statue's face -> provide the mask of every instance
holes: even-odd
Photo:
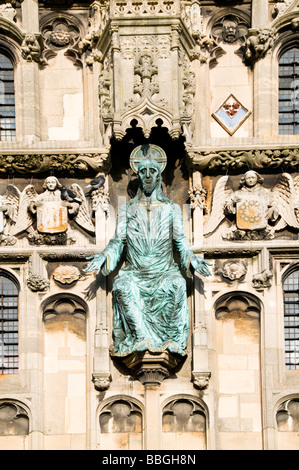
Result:
[[[138,173],[141,184],[143,190],[146,195],[150,195],[156,187],[158,183],[160,174],[158,168],[151,162],[146,162],[141,165],[140,165]]]
[[[246,186],[248,187],[252,187],[256,185],[258,180],[257,176],[255,172],[249,171],[244,175],[245,181]]]
[[[224,39],[228,42],[234,42],[237,38],[237,25],[231,21],[227,21],[223,26],[223,35]]]
[[[46,179],[46,188],[50,191],[54,191],[56,189],[57,185],[57,181],[55,177],[50,177]]]

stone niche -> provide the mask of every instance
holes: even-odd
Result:
[[[172,401],[165,406],[163,410],[162,426],[163,440],[163,449],[172,449],[176,448],[185,449],[195,449],[206,450],[206,415],[202,405],[190,397],[184,397]]]
[[[298,448],[299,415],[299,398],[293,398],[283,402],[278,409],[276,415],[276,421],[278,433],[277,432],[277,437],[279,445],[278,448],[281,450],[297,450]]]
[[[143,421],[141,408],[135,403],[124,397],[122,398],[116,399],[105,406],[101,411],[99,420],[101,435],[101,448],[104,449],[118,450],[123,449],[138,450],[142,450],[142,423]]]
[[[244,439],[247,443],[247,448],[261,450],[263,445],[261,415],[261,405],[260,401],[261,391],[260,346],[260,318],[261,306],[258,298],[246,292],[238,291],[229,293],[219,298],[215,305],[216,321],[215,326],[216,330],[216,350],[218,378],[217,383],[219,419],[218,430],[221,449],[244,449]]]
[[[12,436],[29,435],[29,419],[28,415],[26,411],[22,406],[12,403],[0,403],[0,436]]]

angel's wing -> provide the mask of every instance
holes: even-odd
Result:
[[[88,232],[94,234],[95,232],[95,227],[91,219],[88,208],[84,192],[80,186],[76,183],[74,183],[70,188],[82,202],[79,207],[79,208],[78,212],[74,218],[75,222],[81,227]]]
[[[220,224],[225,217],[224,210],[224,205],[226,200],[233,192],[231,188],[229,176],[222,176],[218,181],[215,187],[213,196],[212,207],[210,217],[204,229],[204,235],[212,233]]]
[[[32,201],[36,199],[37,195],[33,185],[29,185],[25,187],[20,196],[18,214],[15,225],[12,230],[12,235],[15,236],[26,230],[33,224],[34,220],[33,216],[31,214],[28,210],[29,205]]]
[[[299,176],[297,176],[293,178],[294,187],[295,195],[295,207],[299,209]]]
[[[10,217],[13,222],[16,222],[18,213],[19,203],[21,197],[21,193],[19,189],[14,185],[12,184],[8,184],[6,190],[6,192],[4,196],[5,200],[12,208],[10,212]]]
[[[281,218],[277,225],[275,226],[275,230],[281,230],[287,225],[293,228],[299,229],[299,223],[297,219],[295,214],[296,200],[296,196],[294,184],[293,180],[290,174],[286,173],[282,173],[279,178],[277,183],[273,189],[273,199],[277,206]]]

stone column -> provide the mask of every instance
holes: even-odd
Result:
[[[34,61],[28,61],[24,58],[19,65],[21,72],[21,81],[23,101],[22,105],[23,111],[23,124],[22,135],[25,146],[32,144],[40,139],[40,114],[39,105],[40,101],[39,92],[39,71],[38,64]],[[27,33],[39,34],[39,19],[38,0],[24,0],[21,5],[22,11],[22,29]]]
[[[144,401],[145,405],[144,418],[144,450],[162,450],[162,420],[160,406],[160,397],[159,390],[160,384],[156,383],[146,382],[144,385]]]
[[[252,28],[259,28],[267,24],[268,24],[269,20],[268,3],[270,2],[267,0],[252,0]]]
[[[106,285],[106,278],[98,274],[97,278],[96,311],[95,349],[94,356],[93,383],[97,391],[102,391],[107,390],[110,385],[111,375],[109,369],[109,340],[108,335],[107,312]],[[92,194],[92,206],[95,213],[96,237],[96,245],[99,253],[103,251],[108,241],[108,225],[109,203],[109,195],[107,191],[102,188]]]
[[[273,90],[272,84],[275,71],[273,68],[271,51],[266,51],[265,56],[256,61],[253,67],[254,73],[253,99],[254,133],[254,137],[262,137],[266,139],[270,137],[273,133],[277,133],[277,128],[274,126],[278,119],[273,119],[273,115],[275,116],[277,109],[277,104],[275,100],[278,99],[277,94],[277,90]],[[269,23],[268,0],[252,0],[252,28],[260,30],[262,28],[266,27]]]
[[[174,138],[179,136],[180,132],[179,104],[179,50],[179,41],[180,28],[178,24],[172,25],[171,42],[171,56],[172,78],[171,88],[172,90],[172,104],[173,126],[172,132]]]
[[[162,411],[160,405],[160,396],[159,387],[163,380],[168,378],[171,370],[178,366],[180,359],[167,351],[157,354],[147,352],[137,352],[130,355],[122,360],[126,366],[144,386],[144,401],[145,405],[144,414],[144,450],[162,450]]]
[[[123,101],[122,98],[123,94],[122,89],[123,84],[122,83],[123,76],[121,68],[120,57],[120,47],[119,38],[118,27],[112,25],[111,30],[111,50],[113,66],[113,87],[114,93],[113,92],[114,119],[114,124],[116,133],[117,131],[117,124],[121,127],[121,113],[123,105]]]
[[[200,55],[197,59],[195,56],[192,65],[192,69],[195,74],[195,94],[194,101],[193,126],[193,146],[202,146],[206,144],[210,137],[210,81],[209,62],[201,62]]]
[[[210,374],[208,370],[208,358],[207,335],[207,330],[205,320],[205,302],[202,294],[203,286],[203,282],[198,274],[194,273],[194,317],[193,340],[193,355],[192,378],[195,387],[201,389],[205,389],[208,385]],[[193,174],[193,186],[189,192],[191,209],[193,212],[193,243],[195,248],[200,249],[203,244],[203,215],[205,207],[205,202],[206,192],[202,186],[202,174],[196,170]]]
[[[39,32],[39,13],[38,0],[23,0],[21,5],[22,17],[22,24],[23,30],[28,32],[30,31],[35,33]]]
[[[273,88],[273,67],[271,54],[268,53],[264,58],[259,60],[254,66],[254,96],[253,100],[254,106],[253,112],[254,120],[254,137],[262,137],[266,140],[269,140],[273,134],[277,134],[277,127],[278,107],[277,103],[278,99],[278,90]]]

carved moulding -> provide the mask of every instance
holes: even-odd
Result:
[[[152,102],[151,103],[146,97],[143,102],[132,110],[134,111],[128,110],[127,112],[123,113],[119,120],[115,116],[113,128],[114,134],[117,140],[121,140],[126,134],[126,130],[131,127],[133,122],[136,122],[138,127],[142,128],[145,137],[149,138],[152,128],[157,126],[158,122],[162,120],[163,126],[167,128],[171,137],[176,138],[180,137],[181,131],[180,127],[173,122],[171,113],[165,109],[163,110]]]
[[[159,1],[141,0],[139,2],[129,1],[131,0],[115,1],[112,2],[113,14],[114,16],[119,17],[128,15],[130,16],[143,16],[170,15],[174,15],[178,14],[179,10],[179,4],[178,0],[161,0]]]
[[[160,385],[162,381],[170,376],[170,371],[176,367],[177,367],[181,359],[167,351],[160,353],[152,353],[147,351],[145,352],[136,352],[122,359],[123,362],[126,366],[142,384],[153,384]]]
[[[188,149],[186,156],[188,166],[194,170],[207,173],[227,171],[234,172],[238,172],[244,169],[269,170],[286,170],[299,171],[299,148],[295,148],[254,149],[247,149],[243,150],[233,149],[213,151],[201,150],[193,148]]]
[[[108,150],[102,153],[54,153],[50,154],[42,153],[35,153],[29,154],[25,153],[5,154],[0,154],[0,175],[12,173],[17,174],[38,174],[55,171],[55,174],[64,174],[73,175],[91,172],[108,172],[110,169],[110,159],[109,152]]]
[[[71,285],[77,282],[82,276],[79,269],[75,266],[67,265],[60,265],[54,270],[53,275],[53,279],[54,279],[56,283],[64,285]]]
[[[41,24],[41,32],[44,43],[44,49],[42,53],[40,62],[42,66],[48,65],[48,60],[56,56],[59,51],[64,51],[64,55],[72,60],[76,66],[82,66],[81,57],[81,51],[79,47],[79,42],[80,38],[83,33],[83,28],[80,22],[72,15],[72,16],[60,13],[55,15],[51,14],[42,19]]]
[[[92,381],[96,390],[101,392],[109,389],[110,385],[110,383],[112,380],[111,374],[108,372],[96,372],[92,374]]]
[[[192,374],[192,380],[194,387],[200,390],[204,390],[208,388],[210,380],[211,374],[211,372],[197,372],[193,371]]]

